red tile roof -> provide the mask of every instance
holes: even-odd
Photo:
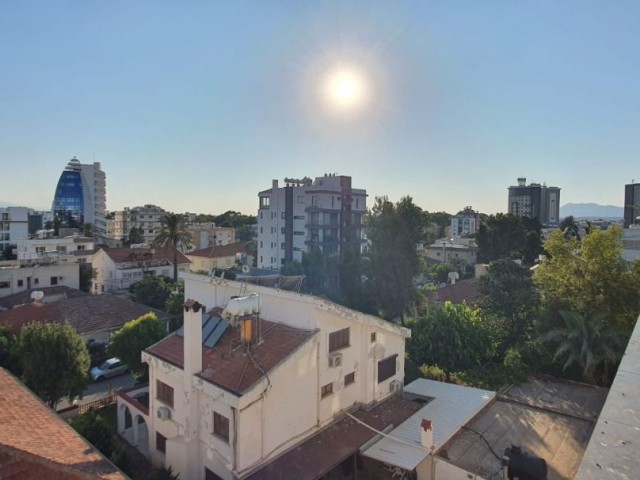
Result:
[[[263,371],[267,373],[278,365],[314,335],[316,331],[298,329],[285,325],[261,319],[262,325],[262,342],[251,346],[252,357],[260,368],[259,370],[243,348],[238,348],[240,335],[239,327],[229,328],[213,348],[203,347],[203,370],[198,376],[235,394],[242,395],[263,377]],[[184,338],[174,333],[149,348],[147,352],[181,368],[184,366]]]
[[[449,301],[455,304],[461,304],[464,300],[467,304],[471,305],[475,304],[480,292],[479,287],[479,282],[476,280],[471,280],[469,281],[462,281],[455,284],[449,285],[428,293],[428,297],[432,300],[443,303]]]
[[[79,334],[89,334],[119,329],[126,323],[150,312],[154,312],[161,319],[165,319],[169,316],[163,312],[129,300],[105,294],[106,295],[89,295],[65,299],[49,304],[41,304],[33,303],[14,308],[4,312],[0,312],[0,324],[9,325],[14,333],[18,334],[24,325],[32,321],[59,323],[67,323],[74,327]]]
[[[230,256],[234,256],[238,253],[246,253],[249,242],[236,242],[226,245],[212,246],[202,249],[187,253],[187,257],[192,256],[210,258],[218,258]]]
[[[174,253],[175,249],[172,247],[138,248],[129,248],[122,247],[118,248],[100,248],[116,263],[121,263],[165,260],[172,264],[174,260]],[[191,263],[189,259],[179,251],[177,253],[177,260],[178,264],[187,264]]]
[[[126,478],[91,445],[50,409],[41,402],[31,391],[5,370],[0,367],[0,447],[0,479],[30,479],[43,478],[56,480],[65,478],[118,479]]]
[[[3,308],[9,309],[19,305],[31,303],[31,293],[35,291],[41,291],[45,294],[44,302],[49,304],[52,299],[56,301],[62,298],[69,298],[81,296],[88,296],[89,294],[85,292],[65,286],[52,286],[54,287],[35,288],[1,298],[0,299],[0,310]]]
[[[349,417],[345,417],[325,428],[301,444],[293,448],[257,472],[249,476],[246,480],[314,480],[320,478],[353,454],[364,444],[375,436],[375,432]],[[377,430],[383,431],[389,425],[397,426],[421,408],[420,404],[406,400],[401,397],[395,396],[377,405],[368,411],[360,409],[352,415]]]

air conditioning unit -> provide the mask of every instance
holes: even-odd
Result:
[[[398,380],[394,380],[390,382],[389,386],[390,392],[394,393],[399,392],[402,390],[402,382]]]
[[[158,408],[157,413],[157,417],[161,420],[167,420],[171,418],[171,410],[168,408],[163,406]]]
[[[342,364],[343,358],[342,353],[331,353],[329,356],[329,367],[332,368],[336,368],[342,366]]]

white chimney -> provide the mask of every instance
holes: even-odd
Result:
[[[192,375],[202,370],[202,318],[205,311],[205,306],[194,300],[190,299],[184,303],[184,365],[185,381],[190,383]]]
[[[433,433],[433,426],[431,420],[423,419],[421,423],[422,430],[421,434],[421,442],[424,447],[431,452],[435,449]]]

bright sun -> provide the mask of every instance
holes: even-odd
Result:
[[[326,98],[330,106],[341,111],[351,111],[360,107],[365,103],[368,92],[366,83],[362,74],[354,69],[341,67],[332,71],[327,75],[325,83],[325,92]]]

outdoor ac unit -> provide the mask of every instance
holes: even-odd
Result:
[[[166,420],[170,419],[171,415],[171,412],[169,408],[163,406],[158,408],[157,413],[157,417],[162,420]]]
[[[342,353],[331,353],[329,356],[329,366],[330,368],[334,368],[342,366],[342,359],[343,361]]]
[[[393,393],[400,392],[402,388],[402,383],[398,380],[393,380],[392,382],[391,380],[389,387],[391,392]]]

